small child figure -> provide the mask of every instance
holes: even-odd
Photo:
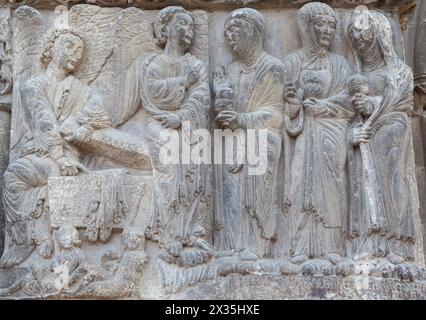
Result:
[[[66,225],[60,227],[57,231],[57,238],[59,245],[60,251],[57,255],[52,263],[51,268],[53,270],[60,266],[67,266],[69,278],[68,285],[72,285],[82,279],[84,275],[88,274],[88,267],[86,259],[83,251],[79,247],[81,243],[79,239],[79,234],[76,228],[70,225]]]

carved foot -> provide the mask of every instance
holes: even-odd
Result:
[[[297,255],[295,256],[290,259],[291,263],[299,265],[304,263],[309,260],[309,257],[305,255]]]
[[[40,256],[45,259],[49,259],[52,257],[53,249],[53,241],[51,240],[45,240],[38,246],[37,251]]]
[[[331,275],[333,272],[333,267],[331,263],[329,261],[321,259],[314,259],[306,262],[302,265],[301,269],[301,273],[304,275],[310,276],[319,275]]]
[[[337,254],[330,254],[327,256],[327,260],[331,262],[333,265],[337,265],[343,261],[343,259],[341,255]]]
[[[422,273],[422,268],[419,266],[415,264],[409,263],[404,263],[395,267],[394,271],[395,275],[396,276],[400,279],[404,281],[408,281],[412,282],[416,279],[420,278],[420,277]]]
[[[294,264],[290,262],[287,261],[281,264],[279,269],[280,269],[281,274],[286,275],[294,275],[299,273],[300,271],[300,266]]]
[[[234,251],[230,250],[228,251],[220,251],[216,252],[215,257],[219,259],[219,258],[228,257],[232,257],[234,255]]]
[[[343,260],[343,261],[336,265],[335,271],[337,275],[343,276],[347,276],[353,273],[354,271],[354,265],[353,261],[349,260]]]
[[[394,274],[395,265],[392,263],[387,259],[384,260],[378,263],[376,267],[374,267],[375,273],[381,274],[380,275],[384,278],[392,278]]]
[[[259,257],[257,255],[250,251],[246,250],[243,250],[239,255],[240,260],[245,261],[254,261],[259,260]]]
[[[400,264],[406,261],[405,260],[402,256],[401,256],[395,253],[390,253],[387,257],[388,260],[392,263],[396,265]]]
[[[13,267],[18,265],[22,262],[25,261],[34,249],[35,247],[31,245],[18,245],[20,246],[15,246],[5,251],[3,255],[0,260],[0,268],[4,268],[5,269]]]
[[[183,248],[182,244],[179,242],[170,242],[165,245],[165,249],[167,253],[176,258],[181,256],[181,255]]]

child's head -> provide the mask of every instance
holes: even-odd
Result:
[[[360,74],[358,74],[351,76],[347,81],[347,85],[350,95],[353,96],[356,94],[362,94],[367,95],[369,92],[368,83],[368,79]]]
[[[60,227],[57,232],[57,237],[59,244],[62,249],[71,249],[75,246],[79,247],[81,242],[79,238],[79,234],[77,230],[74,226],[69,225],[65,225]]]

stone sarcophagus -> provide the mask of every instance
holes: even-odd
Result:
[[[178,0],[173,3],[142,1],[67,1],[67,7],[54,1],[10,1],[1,8],[0,41],[0,111],[2,143],[2,208],[4,247],[0,262],[0,296],[6,298],[179,298],[201,298],[426,299],[426,276],[412,125],[415,116],[413,72],[404,61],[404,37],[400,27],[405,27],[413,1],[218,1]],[[407,288],[400,292],[390,287]]]

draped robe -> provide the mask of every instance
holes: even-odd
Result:
[[[288,56],[284,62],[287,80],[295,83],[296,87],[304,89],[304,99],[312,97],[322,100],[326,107],[315,115],[307,113],[302,106],[297,117],[287,124],[286,128],[291,137],[295,137],[291,152],[290,168],[286,169],[289,181],[284,191],[284,198],[287,206],[286,221],[285,225],[286,231],[282,233],[282,256],[297,256],[302,255],[311,258],[324,258],[329,254],[344,255],[344,239],[343,235],[347,220],[348,204],[346,164],[347,154],[347,133],[348,125],[355,113],[349,105],[349,97],[345,88],[346,80],[353,72],[347,60],[342,56],[316,47],[312,50],[302,49]],[[319,87],[313,89],[304,77],[309,75],[319,80]],[[286,139],[291,141],[290,137]]]
[[[277,196],[278,166],[281,153],[282,136],[283,98],[283,67],[281,62],[275,58],[263,52],[257,63],[256,67],[250,72],[244,73],[238,61],[231,64],[227,71],[234,94],[233,108],[241,115],[247,130],[256,130],[256,136],[255,141],[248,141],[245,148],[253,148],[250,142],[255,144],[255,152],[259,152],[260,135],[258,129],[266,130],[267,136],[267,151],[266,172],[259,175],[250,174],[249,169],[251,164],[246,162],[238,172],[232,173],[224,165],[223,169],[224,191],[224,227],[222,244],[221,249],[233,249],[240,252],[246,250],[255,254],[260,258],[273,258],[273,241],[276,237],[278,202]]]
[[[179,163],[165,165],[161,163],[160,151],[164,144],[160,139],[160,132],[165,128],[153,117],[168,114],[178,114],[182,122],[189,121],[191,130],[201,129],[207,129],[207,118],[210,105],[210,95],[207,71],[202,61],[188,53],[174,60],[164,53],[160,52],[146,57],[142,64],[141,71],[141,86],[140,91],[142,104],[146,111],[146,130],[155,178],[155,212],[152,227],[159,236],[160,243],[179,242],[188,246],[195,227],[202,226],[210,233],[208,206],[208,169],[205,164],[181,163],[183,149],[179,147]],[[200,70],[198,81],[186,91],[182,79],[186,78],[193,67]],[[177,129],[180,143],[184,137],[190,144],[193,149],[199,141],[195,141],[190,132],[181,128]]]
[[[63,139],[60,132],[62,125],[71,118],[85,117],[94,123],[99,122],[101,126],[109,124],[107,112],[98,104],[100,98],[95,92],[72,75],[68,75],[61,81],[52,80],[44,72],[28,80],[21,89],[23,111],[22,120],[23,138],[20,142],[17,160],[11,163],[5,172],[4,177],[3,202],[5,210],[6,240],[5,250],[1,263],[14,260],[18,263],[26,258],[33,248],[46,240],[51,239],[51,231],[48,202],[47,183],[49,177],[61,175],[59,166],[54,159],[62,155],[70,159],[79,160],[80,155],[78,149]]]
[[[369,81],[370,96],[380,97],[382,110],[371,126],[373,133],[368,142],[368,146],[371,150],[370,156],[375,169],[375,175],[369,179],[374,179],[379,187],[377,191],[378,200],[377,217],[371,217],[365,199],[366,186],[365,173],[362,168],[362,161],[368,160],[362,158],[360,149],[356,147],[351,147],[349,155],[351,172],[351,190],[352,194],[349,227],[349,234],[353,242],[354,254],[362,256],[368,254],[375,256],[384,256],[390,253],[394,253],[408,260],[414,260],[414,243],[416,238],[414,218],[418,211],[418,206],[416,200],[416,184],[415,180],[411,123],[407,114],[413,110],[413,84],[412,73],[408,66],[398,59],[395,66],[389,66],[363,73]],[[359,125],[364,121],[359,118],[353,123],[353,128]]]

